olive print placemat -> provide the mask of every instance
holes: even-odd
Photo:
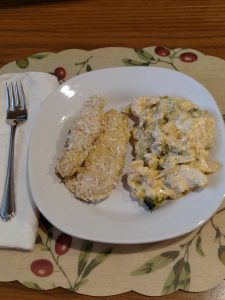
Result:
[[[145,295],[162,295],[174,292],[178,289],[195,292],[207,290],[219,284],[225,277],[225,203],[208,222],[190,234],[171,240],[151,244],[137,245],[117,245],[96,243],[71,237],[59,231],[41,216],[35,247],[32,252],[26,252],[14,250],[0,250],[0,281],[10,281],[17,280],[27,287],[34,289],[51,289],[59,286],[78,293],[96,296],[117,294],[132,290]],[[102,68],[122,66],[164,67],[179,71],[191,76],[206,86],[216,99],[222,113],[225,114],[225,61],[219,58],[205,55],[193,49],[169,49],[164,47],[155,46],[142,49],[116,48],[105,48],[88,51],[75,49],[67,50],[57,53],[39,53],[26,58],[20,58],[16,61],[10,63],[0,69],[0,73],[38,71],[53,73],[61,83],[78,74]]]

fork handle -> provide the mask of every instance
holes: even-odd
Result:
[[[14,216],[15,216],[16,210],[15,200],[14,185],[14,145],[15,137],[16,125],[11,125],[10,136],[9,151],[8,156],[7,169],[4,188],[2,202],[0,208],[0,219],[4,221],[8,221],[9,220]]]

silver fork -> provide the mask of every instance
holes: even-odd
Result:
[[[15,195],[14,188],[14,143],[16,130],[17,126],[23,123],[27,120],[27,116],[26,101],[24,92],[23,87],[21,82],[17,83],[18,82],[14,83],[6,83],[6,104],[7,110],[6,123],[11,126],[10,137],[7,168],[5,182],[2,201],[0,208],[0,219],[4,221],[10,220],[16,213]]]

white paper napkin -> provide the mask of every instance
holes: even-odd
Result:
[[[9,141],[10,126],[7,125],[5,121],[6,116],[5,99],[5,82],[13,80],[21,80],[25,93],[27,101],[28,115],[28,121],[17,127],[15,145],[15,159],[14,166],[16,206],[16,216],[7,222],[0,221],[0,247],[31,250],[34,246],[38,224],[38,213],[34,203],[33,202],[29,188],[27,174],[27,157],[29,141],[33,124],[37,113],[42,103],[49,94],[58,86],[58,82],[55,76],[46,73],[36,72],[31,72],[27,73],[7,74],[0,76],[0,203],[1,201],[3,192],[7,161]]]

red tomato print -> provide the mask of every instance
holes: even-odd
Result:
[[[63,80],[66,76],[66,72],[64,68],[62,67],[58,67],[54,70],[54,74],[58,79],[59,80]]]
[[[45,277],[50,276],[53,272],[53,265],[49,260],[45,259],[40,259],[33,261],[31,264],[31,271],[37,276],[41,277]]]
[[[157,46],[155,49],[155,53],[160,56],[169,56],[170,52],[170,50],[169,49],[165,47]]]
[[[55,251],[59,256],[63,255],[67,253],[71,247],[72,241],[72,237],[64,233],[62,233],[57,237],[55,245]]]
[[[198,57],[195,53],[189,52],[185,52],[183,53],[179,56],[179,57],[181,61],[189,63],[192,62],[196,61],[198,58]]]

